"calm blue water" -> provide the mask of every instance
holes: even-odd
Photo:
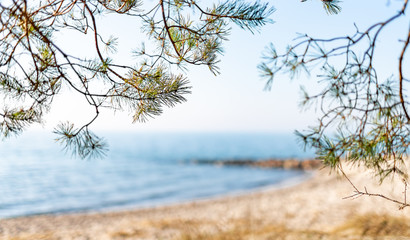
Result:
[[[239,167],[222,167],[207,165],[196,165],[188,162],[195,159],[253,159],[298,157],[303,158],[312,157],[312,153],[306,153],[296,144],[295,137],[291,135],[247,134],[162,134],[114,133],[99,134],[106,137],[110,145],[110,151],[105,159],[91,160],[87,161],[73,158],[60,150],[60,146],[53,142],[54,135],[36,134],[31,133],[15,138],[0,142],[0,218],[5,218],[37,214],[109,210],[153,206],[240,192],[280,183],[305,176],[303,172]]]

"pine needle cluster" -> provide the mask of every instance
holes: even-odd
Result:
[[[97,157],[103,155],[107,144],[90,130],[90,126],[98,118],[101,108],[128,111],[132,114],[133,121],[144,121],[162,113],[164,107],[170,107],[185,101],[185,96],[190,93],[189,82],[184,73],[189,65],[206,65],[213,74],[218,74],[218,64],[223,42],[227,40],[231,22],[251,32],[258,31],[260,27],[271,21],[269,17],[273,11],[266,3],[237,1],[228,1],[215,4],[211,7],[202,7],[200,1],[186,0],[160,0],[146,8],[143,1],[135,0],[120,1],[116,0],[73,0],[29,1],[17,0],[0,3],[0,93],[4,100],[0,114],[0,131],[5,137],[22,132],[25,128],[34,123],[41,123],[57,95],[68,89],[83,96],[85,104],[89,104],[94,110],[94,116],[83,125],[78,127],[64,121],[54,131],[58,136],[57,141],[63,144],[64,148],[83,158]],[[115,61],[118,40],[115,36],[106,38],[101,34],[99,20],[109,15],[125,15],[144,26],[143,31],[156,48],[148,50],[143,47],[133,53],[137,58],[137,62],[126,64]],[[56,33],[67,29],[73,30],[86,38],[91,38],[95,41],[87,47],[93,50],[95,56],[84,57],[76,55],[68,49],[64,49],[55,37]]]

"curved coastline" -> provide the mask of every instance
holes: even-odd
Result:
[[[178,239],[185,234],[197,234],[202,233],[215,234],[237,228],[238,224],[249,223],[254,228],[276,226],[269,229],[275,233],[279,226],[287,229],[288,234],[297,231],[314,231],[311,233],[330,234],[348,220],[366,214],[375,214],[379,216],[387,214],[397,217],[408,217],[410,209],[398,210],[397,205],[377,198],[342,199],[352,193],[352,186],[342,178],[334,174],[329,175],[328,169],[314,170],[310,178],[297,184],[280,188],[273,187],[233,196],[226,196],[158,207],[103,213],[95,213],[56,215],[47,215],[0,220],[0,239],[76,239],[80,238],[93,239]],[[359,187],[366,186],[368,190],[376,189],[400,198],[402,191],[399,181],[393,191],[390,184],[380,186],[372,180],[370,173],[352,169],[348,173],[350,178],[353,182],[360,183]],[[355,239],[353,238],[328,238],[332,239]]]
[[[135,203],[135,205],[123,206],[122,205],[106,207],[86,208],[78,210],[68,208],[62,211],[37,213],[0,218],[0,220],[27,218],[42,216],[58,216],[84,214],[101,214],[113,212],[119,212],[140,210],[171,206],[195,202],[208,201],[229,197],[237,197],[259,192],[271,190],[277,190],[293,186],[300,184],[314,176],[315,170],[290,169],[285,170],[300,172],[299,175],[283,179],[277,182],[259,186],[245,188],[240,190],[236,190],[219,194],[215,194],[207,196],[190,198],[191,199],[185,199],[168,202],[163,202],[151,204],[145,204]],[[245,167],[256,167],[245,164],[241,164],[233,163],[235,164],[228,163],[222,167],[236,166]],[[214,161],[213,165],[223,166]],[[272,168],[265,165],[260,168]]]

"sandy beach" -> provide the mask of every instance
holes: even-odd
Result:
[[[269,188],[235,196],[222,196],[216,198],[153,208],[103,213],[93,213],[58,215],[49,215],[0,220],[0,239],[148,239],[287,239],[410,239],[410,207],[400,210],[399,205],[377,197],[344,198],[353,194],[354,188],[343,176],[329,173],[329,169],[314,170],[309,180],[290,186]],[[347,165],[344,168],[351,181],[362,191],[366,188],[368,192],[383,194],[404,201],[404,185],[398,178],[385,180],[384,184],[380,186],[377,181],[372,180],[372,173],[359,169],[352,170]]]

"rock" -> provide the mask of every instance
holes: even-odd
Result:
[[[322,162],[320,160],[314,159],[298,160],[300,159],[277,159],[257,160],[253,160],[245,159],[247,160],[241,159],[243,160],[196,160],[191,162],[198,164],[211,164],[221,166],[245,166],[265,168],[279,168],[288,169],[307,170],[311,170],[316,169],[322,166]]]

